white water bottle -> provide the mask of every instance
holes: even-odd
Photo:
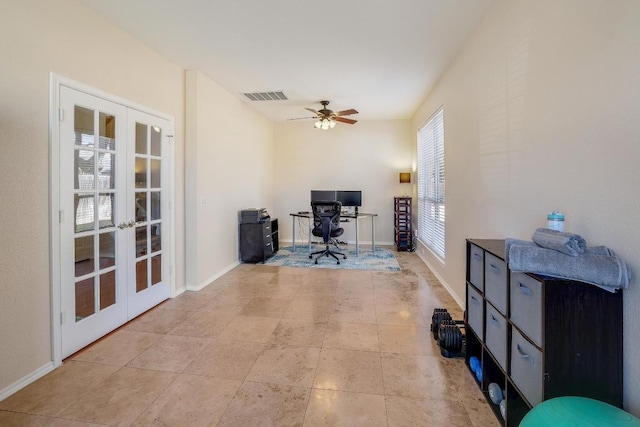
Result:
[[[563,232],[564,230],[564,215],[556,210],[555,210],[547,215],[547,228],[558,231]]]

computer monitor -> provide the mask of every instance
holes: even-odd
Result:
[[[336,193],[336,200],[340,201],[343,206],[353,206],[358,207],[362,206],[362,191],[344,191],[338,190]]]
[[[335,201],[336,199],[336,191],[334,190],[311,190],[310,193],[310,198],[311,202],[318,201]]]

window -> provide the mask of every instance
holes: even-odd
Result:
[[[423,126],[419,128],[417,133],[418,155],[418,240],[428,247],[444,262],[445,256],[445,187],[443,110],[441,106],[427,121]]]

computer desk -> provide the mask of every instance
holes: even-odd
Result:
[[[356,242],[356,256],[359,256],[359,242],[358,223],[361,218],[371,218],[372,242],[372,252],[375,252],[375,221],[376,213],[367,213],[359,212],[356,214],[341,214],[341,223],[343,219],[350,219],[355,220]],[[312,232],[311,234],[313,215],[311,212],[299,212],[290,214],[292,217],[292,244],[294,252],[296,248],[295,237],[295,224],[296,218],[308,218],[308,251],[311,255],[311,240]]]

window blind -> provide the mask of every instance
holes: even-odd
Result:
[[[418,155],[418,239],[444,261],[445,257],[445,188],[443,108],[441,106],[418,131],[417,135]]]

